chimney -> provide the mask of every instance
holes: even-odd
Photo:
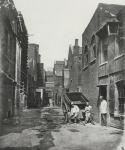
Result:
[[[75,39],[75,46],[78,46],[78,39]]]

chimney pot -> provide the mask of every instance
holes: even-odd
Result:
[[[75,46],[78,46],[78,39],[75,39]]]

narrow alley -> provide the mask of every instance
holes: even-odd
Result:
[[[0,150],[125,150],[125,61],[125,1],[121,0],[97,0],[84,2],[84,0],[38,0],[34,2],[33,0],[0,0]]]
[[[119,144],[121,140],[122,134],[122,130],[117,129],[109,127],[102,127],[98,124],[94,125],[88,124],[85,127],[81,124],[64,124],[64,119],[61,108],[56,107],[46,107],[40,110],[36,109],[24,110],[21,117],[20,121],[20,125],[14,125],[12,126],[9,124],[4,125],[3,129],[3,133],[0,137],[0,150],[65,150],[108,150],[112,150],[116,149]]]

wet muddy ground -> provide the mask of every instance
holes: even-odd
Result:
[[[52,108],[46,107],[47,108],[43,108],[40,110],[35,109],[29,110],[25,110],[22,114],[19,125],[15,125],[9,124],[5,124],[3,127],[3,132],[1,136],[0,137],[0,150],[112,150],[116,150],[120,142],[122,137],[123,131],[118,129],[102,127],[97,124],[94,126],[90,124],[84,126],[81,124],[64,124],[64,118],[61,109],[56,107]]]
[[[40,150],[38,149],[46,150],[51,147],[54,146],[53,142],[53,138],[51,134],[51,131],[58,132],[62,125],[64,121],[63,120],[63,116],[62,112],[58,111],[61,109],[55,107],[54,109],[48,108],[50,107],[46,108],[39,110],[40,109],[25,110],[22,114],[21,118],[20,119],[20,124],[18,125],[14,125],[12,121],[5,123],[2,128],[3,130],[1,131],[3,131],[0,137],[0,149],[9,150],[32,150]],[[27,139],[31,138],[32,140],[30,141]],[[30,135],[28,134],[27,136],[27,133],[30,133]],[[39,144],[36,142],[39,141]],[[34,139],[34,135],[36,136]],[[21,136],[22,134],[22,138]],[[24,140],[25,138],[25,142]]]

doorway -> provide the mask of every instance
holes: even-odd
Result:
[[[99,87],[99,97],[102,96],[105,98],[103,99],[107,99],[107,86],[105,85],[103,85]]]
[[[119,109],[119,113],[120,115],[124,115],[125,109],[125,83],[123,80],[122,82],[118,82],[117,85],[118,91],[118,95],[119,107],[118,105]]]

